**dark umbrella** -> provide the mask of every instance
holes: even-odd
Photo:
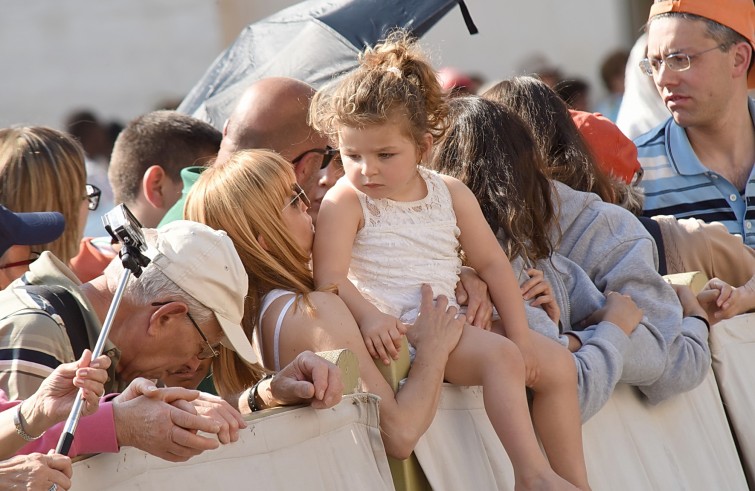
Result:
[[[317,88],[357,66],[357,52],[381,39],[391,30],[397,27],[405,28],[420,38],[442,17],[459,3],[470,33],[477,33],[463,0],[311,0],[300,3],[244,28],[236,41],[219,56],[178,107],[179,111],[206,121],[220,129],[243,92],[251,83],[262,78],[274,76],[286,76],[304,81]]]

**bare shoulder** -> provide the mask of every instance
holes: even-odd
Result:
[[[356,190],[343,178],[342,178],[329,190],[323,198],[318,218],[318,228],[323,223],[329,223],[334,222],[342,226],[344,220],[353,221],[357,223],[361,223],[362,214],[362,210]]]
[[[340,178],[333,187],[328,190],[323,198],[323,203],[327,202],[340,203],[352,203],[359,204],[357,193],[353,186],[344,178]]]
[[[466,186],[463,182],[456,178],[448,175],[439,173],[439,175],[449,189],[456,189],[460,187],[466,188]]]
[[[296,312],[292,315],[291,322],[301,326],[307,326],[310,336],[317,341],[317,349],[333,349],[347,347],[351,347],[352,342],[346,342],[356,340],[361,342],[357,325],[350,311],[340,297],[333,293],[318,291],[309,294],[309,299],[313,307],[313,312],[307,312],[305,308],[296,309]]]
[[[351,316],[350,312],[344,302],[337,294],[324,291],[314,291],[307,295],[309,302],[313,308],[311,312],[306,309],[302,298],[298,299],[300,308],[292,308],[287,319],[295,323],[302,322],[310,323],[314,320],[328,321],[343,316]],[[281,304],[285,303],[281,300]]]
[[[470,189],[460,180],[454,177],[442,174],[439,174],[449,190],[455,208],[458,206],[469,206],[473,203],[477,203],[476,198]]]

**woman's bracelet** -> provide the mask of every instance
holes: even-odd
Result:
[[[259,387],[264,381],[272,379],[275,373],[269,373],[257,382],[255,384],[249,392],[247,402],[249,407],[252,412],[256,412],[262,409],[257,403]]]
[[[22,437],[25,441],[29,442],[34,441],[40,438],[44,433],[44,432],[38,436],[33,436],[26,432],[25,426],[25,422],[21,410],[23,402],[17,406],[16,412],[15,410],[14,415],[14,423],[17,434]]]

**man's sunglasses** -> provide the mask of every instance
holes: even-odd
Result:
[[[322,163],[320,169],[325,169],[329,164],[335,155],[336,156],[340,151],[327,145],[325,149],[317,148],[310,149],[305,151],[292,160],[291,159],[291,163],[295,165],[299,162],[309,153],[318,153],[323,155]]]

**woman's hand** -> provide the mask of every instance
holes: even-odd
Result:
[[[711,324],[749,311],[755,309],[755,287],[753,284],[753,278],[741,287],[733,287],[719,278],[714,278],[709,280],[697,296],[697,300],[702,305],[706,312]]]
[[[606,293],[606,302],[602,308],[597,310],[578,324],[582,329],[599,323],[603,321],[611,322],[617,326],[628,336],[632,334],[643,318],[643,312],[628,295],[624,295],[617,292],[610,291]]]
[[[521,286],[522,297],[526,302],[530,302],[530,306],[543,308],[553,322],[558,326],[560,318],[560,308],[553,294],[552,286],[549,281],[544,278],[544,273],[540,270],[532,268],[527,270],[530,279],[526,280]]]
[[[462,306],[467,306],[466,312],[467,322],[472,325],[487,330],[491,330],[492,325],[493,305],[488,289],[487,285],[471,267],[462,267],[459,276],[459,280],[455,291],[457,303]]]
[[[609,291],[606,297],[606,303],[602,310],[604,311],[603,320],[610,322],[616,325],[628,336],[632,334],[643,318],[643,311],[635,303],[629,295],[624,295],[617,292]]]
[[[429,350],[434,353],[447,356],[458,344],[467,316],[458,313],[458,309],[454,307],[448,307],[448,298],[441,295],[433,302],[433,290],[428,284],[423,284],[421,289],[422,299],[417,319],[407,334],[408,339],[417,350]]]
[[[78,361],[59,365],[42,383],[37,391],[24,402],[24,414],[27,424],[27,430],[33,435],[39,435],[50,426],[65,419],[69,414],[78,394],[79,389],[83,389],[83,397],[85,401],[82,407],[82,416],[93,414],[98,409],[100,397],[104,395],[104,386],[108,378],[107,368],[111,365],[111,360],[104,355],[92,360],[92,352],[86,349]]]
[[[528,329],[524,336],[519,336],[515,338],[510,338],[517,346],[521,352],[525,368],[525,385],[528,387],[532,387],[538,384],[540,375],[539,358],[536,353],[534,344],[531,339],[532,334]]]
[[[0,489],[7,490],[48,491],[54,483],[58,489],[67,491],[71,486],[72,467],[70,457],[54,454],[45,455],[40,453],[33,453],[28,455],[19,455],[4,461],[0,461]]]

